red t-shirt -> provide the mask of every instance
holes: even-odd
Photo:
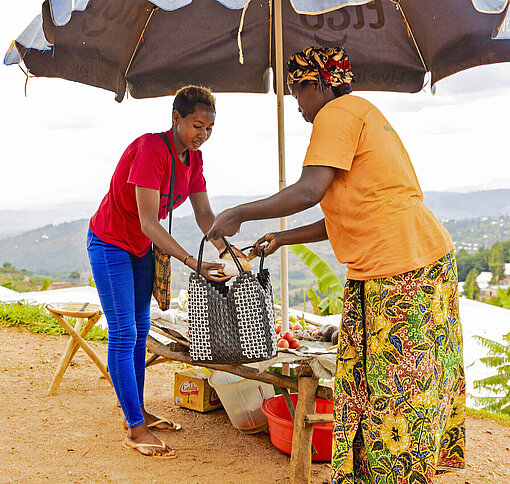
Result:
[[[169,212],[169,195],[172,158],[164,141],[158,134],[145,134],[131,143],[123,154],[111,179],[110,188],[90,222],[89,227],[96,236],[103,241],[120,247],[137,256],[145,256],[151,245],[151,240],[142,233],[135,193],[135,185],[160,191],[160,206],[158,216],[159,220],[167,217]],[[177,207],[187,199],[190,193],[206,192],[206,185],[203,173],[202,155],[200,151],[189,151],[190,166],[185,165],[180,159],[175,149],[172,133],[169,129],[167,133],[171,143],[175,161],[174,199],[173,208]]]

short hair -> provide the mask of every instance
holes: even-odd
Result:
[[[207,105],[215,112],[215,99],[210,89],[204,87],[191,85],[180,88],[176,93],[173,104],[173,110],[177,110],[183,118],[194,112],[197,104],[200,103]]]

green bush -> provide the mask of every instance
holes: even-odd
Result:
[[[53,335],[67,335],[66,331],[44,307],[43,305],[33,305],[25,302],[8,304],[0,302],[0,325],[19,328],[20,330],[27,329],[34,333],[48,334]],[[107,341],[107,331],[96,324],[90,331],[85,339],[96,341]],[[76,321],[73,317],[67,320],[74,326]]]

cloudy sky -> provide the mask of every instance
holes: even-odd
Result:
[[[172,98],[115,102],[113,93],[63,80],[38,78],[29,79],[25,98],[25,76],[18,67],[0,65],[1,140],[0,147],[0,210],[65,201],[100,201],[107,189],[111,175],[122,152],[132,140],[143,133],[161,131],[169,128]],[[360,93],[379,107],[399,134],[410,154],[423,189],[436,190],[478,185],[502,178],[510,179],[509,117],[510,107],[510,63],[468,70],[439,82],[435,97],[427,90],[418,94]],[[278,187],[276,121],[276,99],[274,95],[218,94],[217,99],[217,119],[212,137],[203,147],[206,177],[210,195],[252,195],[273,193]],[[292,98],[285,97],[287,177],[290,184],[298,178],[311,129],[302,119]],[[11,43],[40,10],[41,0],[21,0],[17,2],[2,2],[0,6],[0,47],[2,58]]]

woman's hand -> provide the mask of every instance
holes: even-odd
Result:
[[[231,279],[231,276],[216,276],[210,272],[223,269],[225,265],[220,263],[202,261],[200,275],[209,280],[220,283],[225,282]],[[197,270],[198,264],[198,260],[194,258],[190,258],[187,263],[188,267],[195,271]]]
[[[242,221],[239,206],[225,210],[217,215],[215,220],[207,235],[207,239],[218,239],[223,236],[231,236],[239,232]]]
[[[253,251],[259,256],[261,255],[261,249],[264,249],[264,255],[266,256],[272,254],[283,245],[284,245],[281,240],[281,232],[276,232],[274,233],[269,233],[265,235],[259,239],[255,242]]]

